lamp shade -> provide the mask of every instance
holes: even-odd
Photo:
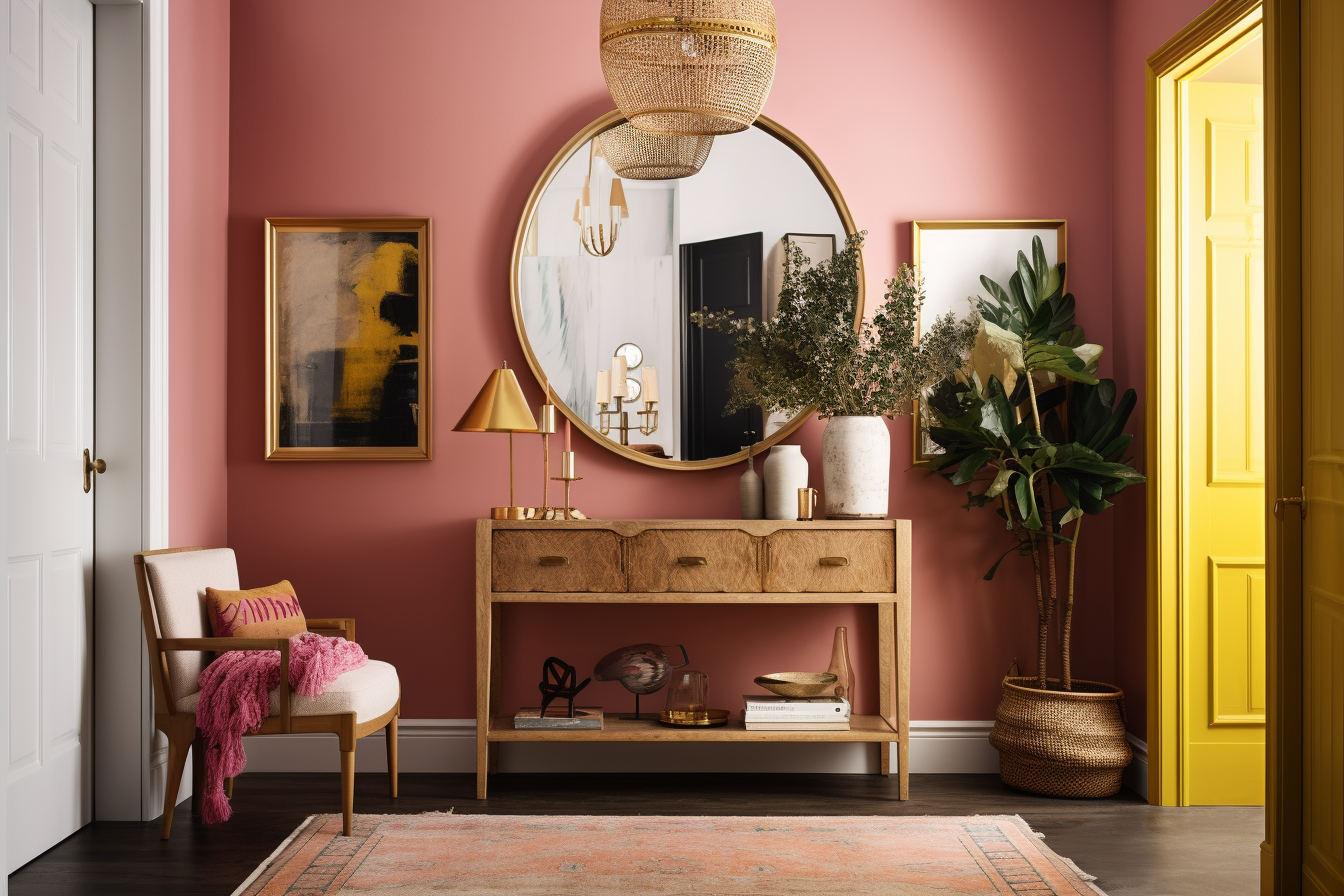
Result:
[[[514,432],[529,433],[537,431],[537,424],[513,371],[505,363],[498,369],[494,370],[472,403],[454,428],[458,432]]]
[[[617,175],[634,180],[656,180],[689,177],[699,172],[709,155],[713,142],[713,136],[694,136],[688,137],[653,134],[640,130],[627,122],[604,132],[600,137],[604,156]]]
[[[690,136],[734,133],[750,127],[759,115],[773,82],[777,46],[776,13],[770,0],[602,0],[600,20],[600,59],[606,83],[618,108],[636,128],[658,134]]]

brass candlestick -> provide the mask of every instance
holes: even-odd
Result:
[[[549,436],[557,431],[557,409],[550,401],[549,388],[547,388],[546,403],[539,408],[538,431],[541,435],[543,447],[543,501],[541,506],[537,508],[534,517],[536,519],[553,519],[556,511],[549,504],[549,483],[550,479],[549,446]]]
[[[571,497],[571,486],[573,482],[583,479],[575,475],[575,453],[571,451],[566,451],[562,453],[561,475],[551,479],[564,482],[565,496],[564,519],[568,520],[579,519],[586,519],[586,516],[572,506]]]

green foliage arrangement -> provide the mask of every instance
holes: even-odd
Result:
[[[812,268],[799,246],[792,245],[775,316],[766,321],[735,317],[731,310],[691,313],[693,323],[734,336],[738,357],[731,363],[732,389],[727,413],[754,406],[792,414],[812,404],[822,417],[883,415],[890,417],[911,412],[911,404],[924,390],[961,367],[975,341],[979,315],[960,321],[950,313],[937,320],[923,336],[918,335],[919,314],[924,298],[923,281],[909,265],[902,264],[887,285],[886,302],[856,329],[853,322],[859,297],[860,251],[866,231],[849,235],[841,252]]]
[[[989,340],[1004,352],[1019,377],[1012,397],[994,375],[984,385],[974,373],[958,372],[935,385],[924,399],[936,422],[927,435],[945,451],[935,468],[956,486],[985,482],[981,492],[968,491],[966,508],[993,506],[1011,533],[1014,541],[984,577],[990,580],[1004,558],[1013,552],[1032,557],[1038,610],[1037,686],[1046,689],[1049,629],[1060,603],[1055,544],[1068,545],[1068,567],[1060,627],[1063,688],[1072,690],[1070,638],[1073,618],[1076,550],[1084,518],[1112,507],[1109,497],[1145,478],[1124,459],[1133,437],[1123,431],[1137,399],[1132,388],[1117,403],[1115,382],[1094,376],[1101,347],[1086,343],[1083,329],[1074,323],[1074,296],[1063,292],[1064,265],[1048,266],[1039,237],[1033,240],[1033,262],[1021,252],[1008,289],[983,276],[979,279],[993,300],[977,299]],[[1058,378],[1069,381],[1038,395],[1038,377],[1046,386]],[[1030,416],[1017,411],[1029,399]]]

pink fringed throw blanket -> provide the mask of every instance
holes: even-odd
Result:
[[[204,796],[201,811],[203,822],[211,824],[228,820],[232,811],[223,789],[223,779],[241,774],[247,762],[241,739],[245,733],[257,730],[270,713],[269,692],[280,684],[280,651],[274,650],[260,651],[230,651],[219,656],[199,676],[200,695],[196,711],[196,723],[206,739]],[[295,693],[308,697],[320,696],[339,675],[364,666],[368,659],[360,646],[348,640],[305,632],[290,638],[289,683]]]

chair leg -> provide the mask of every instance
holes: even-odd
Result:
[[[394,800],[398,795],[398,719],[395,715],[389,722],[385,729],[385,740],[390,789],[390,795]]]
[[[227,777],[225,780],[225,793],[227,799],[232,800],[234,787],[234,777]]]
[[[193,781],[191,807],[192,815],[199,818],[204,791],[206,742],[204,736],[195,728],[193,742],[191,751],[192,757]]]
[[[175,806],[185,767],[187,757],[192,745],[192,741],[179,734],[169,737],[169,747],[167,763],[167,777],[161,826],[161,840],[169,839]],[[200,786],[193,782],[193,790]]]
[[[343,832],[345,836],[350,836],[352,828],[353,802],[354,796],[355,753],[353,749],[348,751],[341,750],[341,797],[343,821]]]

